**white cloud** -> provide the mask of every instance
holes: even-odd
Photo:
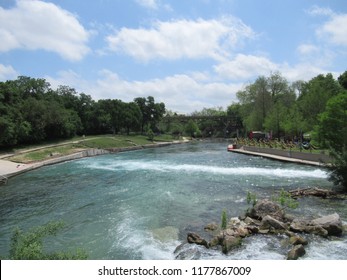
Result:
[[[332,10],[330,8],[326,8],[317,6],[313,6],[309,11],[308,9],[308,14],[315,16],[325,16],[329,19],[322,24],[316,29],[316,33],[318,37],[326,42],[333,44],[338,46],[347,47],[347,29],[344,27],[347,26],[347,14],[342,14],[336,13]]]
[[[347,47],[347,14],[336,15],[336,14],[332,16],[330,20],[324,23],[322,27],[317,30],[317,33],[319,37],[323,37],[325,39],[329,40],[329,42],[335,45],[346,47]]]
[[[87,81],[72,71],[61,71],[56,78],[50,77],[46,77],[47,81],[50,82],[53,88],[59,85],[68,85],[74,88],[79,92],[83,92],[90,95],[95,99],[119,99],[125,102],[133,101],[134,98],[141,97],[153,96],[157,102],[164,102],[168,109],[182,113],[190,113],[196,110],[200,110],[205,107],[226,106],[236,100],[236,93],[243,85],[239,83],[228,83],[209,81],[206,80],[206,74],[198,75],[198,72],[193,75],[188,75],[180,74],[166,77],[162,79],[153,79],[145,81],[130,81],[122,79],[118,74],[108,70],[102,70],[99,74],[99,78],[94,81]],[[204,81],[198,80],[204,77]]]
[[[279,64],[278,70],[288,81],[293,82],[299,80],[309,81],[309,80],[318,75],[331,72],[317,65],[307,62],[309,63],[300,63],[293,66],[290,65],[285,63],[280,65]]]
[[[297,50],[300,54],[304,55],[308,55],[313,54],[319,52],[319,47],[316,46],[311,44],[302,44],[298,46]]]
[[[106,98],[116,98],[125,101],[131,101],[135,98],[141,96],[153,96],[157,101],[165,103],[167,108],[171,110],[185,113],[189,113],[201,109],[205,107],[224,106],[232,103],[232,101],[236,101],[235,93],[242,86],[238,84],[219,83],[211,81],[203,82],[195,80],[192,76],[180,74],[166,77],[162,79],[155,79],[144,81],[127,81],[120,78],[117,74],[107,70],[100,72],[101,76],[97,81],[93,90],[98,92],[98,97],[103,99]]]
[[[17,71],[11,66],[7,66],[2,64],[0,64],[0,81],[4,81],[14,79],[19,75]]]
[[[153,9],[155,10],[158,9],[158,5],[157,0],[136,0],[137,3],[142,6],[146,8]]]
[[[280,72],[288,81],[292,82],[298,80],[303,80],[307,81],[320,74],[331,72],[325,68],[329,61],[328,54],[323,54],[319,52],[314,56],[297,64],[291,65],[286,62],[277,63],[266,57],[262,56],[239,54],[232,60],[223,62],[218,65],[214,66],[215,72],[221,77],[228,80],[242,82],[249,82],[254,80],[259,76],[268,76],[274,72]],[[303,45],[299,48],[302,52],[306,53],[315,51],[320,51],[309,45]],[[323,56],[320,58],[314,58],[320,55]]]
[[[245,80],[253,78],[260,75],[268,75],[272,71],[277,70],[278,66],[267,58],[262,56],[247,55],[243,54],[239,54],[232,60],[226,61],[214,67],[216,72],[221,76],[233,80]]]
[[[89,51],[87,44],[90,35],[79,22],[76,16],[67,11],[62,9],[54,4],[36,0],[29,1],[23,0],[18,0],[15,7],[8,9],[4,9],[0,7],[0,36],[2,40],[0,47],[0,52],[6,52],[15,49],[22,49],[33,50],[42,49],[48,51],[56,52],[65,59],[73,61],[82,59]]]
[[[307,13],[313,16],[333,16],[334,14],[334,12],[329,8],[321,7],[314,5],[307,11]]]
[[[254,38],[255,34],[251,28],[238,19],[231,17],[224,17],[218,20],[205,20],[201,19],[195,20],[179,20],[167,22],[156,21],[150,29],[141,28],[137,29],[123,28],[113,35],[108,36],[107,40],[110,50],[124,53],[138,60],[147,61],[154,59],[161,59],[172,60],[184,58],[194,59],[211,58],[219,60],[227,56],[229,51],[237,46],[245,39],[250,38]]]
[[[168,11],[172,11],[172,7],[168,4],[163,4],[161,0],[135,0],[136,3],[143,7],[147,9],[153,10],[157,10],[162,9]]]

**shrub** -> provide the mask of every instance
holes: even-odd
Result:
[[[31,229],[25,233],[18,228],[15,229],[11,239],[10,250],[9,255],[9,259],[16,260],[65,260],[74,259],[76,260],[87,259],[87,254],[82,250],[77,250],[75,254],[70,252],[58,252],[48,253],[44,252],[43,247],[43,238],[47,236],[55,236],[59,230],[60,230],[64,227],[64,223],[60,221],[56,222],[50,222],[43,226],[36,227]]]

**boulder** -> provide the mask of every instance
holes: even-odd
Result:
[[[204,227],[205,232],[206,231],[214,231],[218,229],[218,225],[215,223],[211,223],[207,225]]]
[[[290,230],[294,232],[303,232],[318,235],[323,237],[327,237],[328,235],[328,231],[321,226],[319,225],[313,225],[311,221],[298,219],[294,219],[290,225]]]
[[[329,235],[327,230],[322,227],[318,225],[316,226],[308,226],[305,228],[305,232],[308,233],[318,235],[323,237],[327,237]]]
[[[250,235],[251,234],[254,234],[259,233],[259,227],[254,225],[249,225],[245,227],[248,231]]]
[[[236,231],[236,235],[241,237],[243,238],[250,235],[250,233],[247,227],[243,227],[241,226],[237,228]]]
[[[314,226],[320,226],[326,230],[327,230],[329,236],[330,235],[339,236],[342,234],[343,230],[342,223],[340,217],[337,213],[332,214],[327,216],[324,216],[320,218],[312,220],[310,224]]]
[[[308,243],[308,241],[304,238],[300,236],[296,235],[295,235],[291,237],[290,236],[289,242],[290,244],[295,245],[307,245]]]
[[[286,229],[286,225],[282,222],[277,220],[271,216],[267,215],[268,216],[263,217],[262,222],[260,228],[263,229],[284,230]]]
[[[222,242],[222,251],[225,255],[226,254],[232,250],[232,249],[237,247],[241,245],[241,237],[232,236],[228,235],[225,235]]]
[[[290,226],[290,230],[294,232],[305,232],[306,227],[309,225],[310,221],[306,220],[299,219],[295,219],[291,222]]]
[[[180,245],[175,249],[174,254],[176,255],[175,259],[180,260],[197,260],[201,259],[201,254],[197,247],[198,246],[191,246],[193,245],[186,243],[184,243]]]
[[[259,221],[255,220],[250,217],[246,217],[244,220],[244,222],[248,225],[259,225]]]
[[[303,245],[301,244],[297,245],[295,245],[289,252],[287,256],[287,260],[297,260],[298,258],[304,256],[306,252]]]
[[[220,245],[221,245],[222,239],[221,240],[220,236],[216,236],[212,238],[208,244],[208,245],[210,248],[213,247]]]
[[[229,226],[233,227],[238,226],[239,226],[241,222],[239,218],[238,217],[234,217],[230,219],[229,222]]]
[[[251,211],[249,211],[249,215],[251,218],[258,219],[262,220],[265,216],[271,216],[278,220],[283,221],[284,219],[284,212],[280,206],[276,203],[267,199],[263,199],[263,200],[258,201]]]
[[[196,243],[194,244],[205,246],[207,248],[208,248],[208,244],[206,240],[199,236],[198,234],[194,233],[188,233],[187,238],[188,243]]]

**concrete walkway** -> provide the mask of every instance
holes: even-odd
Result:
[[[240,149],[236,149],[230,150],[232,152],[249,155],[258,156],[271,159],[294,163],[310,165],[317,166],[325,166],[325,164],[320,162],[304,160],[291,157],[287,157],[269,154],[267,153],[262,153],[250,151],[247,151],[241,148]]]

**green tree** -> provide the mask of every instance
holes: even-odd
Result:
[[[341,87],[337,81],[333,78],[332,74],[327,74],[326,76],[322,75],[319,75],[303,85],[302,94],[298,98],[298,105],[300,109],[305,120],[305,125],[303,128],[304,131],[312,131],[314,127],[318,121],[318,117],[325,109],[328,100],[339,93],[341,89]]]
[[[157,132],[157,125],[164,115],[166,110],[165,108],[165,104],[163,103],[155,103],[155,101],[153,97],[148,95],[147,99],[142,97],[136,98],[135,97],[134,101],[138,106],[140,110],[142,115],[141,126],[141,133],[143,133],[146,127],[148,127],[153,131]]]
[[[221,107],[214,107],[210,108],[204,108],[200,111],[196,111],[192,113],[192,117],[206,117],[199,120],[198,119],[197,123],[199,130],[203,137],[209,137],[213,136],[218,137],[223,137],[225,133],[225,131],[227,124],[224,122],[224,118],[227,114],[225,110]]]
[[[192,120],[189,120],[187,124],[185,126],[185,132],[192,137],[195,137],[200,134],[200,131],[196,122]]]
[[[334,159],[333,165],[330,168],[331,171],[330,178],[335,184],[344,186],[347,191],[347,124],[347,91],[342,91],[342,92],[328,101],[324,112],[320,116],[318,125],[316,126],[316,130],[320,143],[324,146],[329,148],[330,152]]]
[[[123,122],[128,135],[129,135],[130,131],[130,130],[137,131],[140,129],[141,123],[141,113],[140,109],[136,103],[135,102],[132,102],[128,103],[124,103],[124,108],[125,106],[123,113],[124,118]]]
[[[341,86],[346,90],[347,90],[347,71],[346,71],[338,77],[338,81]]]
[[[272,98],[271,93],[269,89],[268,79],[263,76],[259,76],[255,82],[247,86],[244,90],[237,92],[237,96],[242,106],[241,112],[243,119],[244,125],[247,130],[263,130],[263,125],[268,112],[272,107]]]

